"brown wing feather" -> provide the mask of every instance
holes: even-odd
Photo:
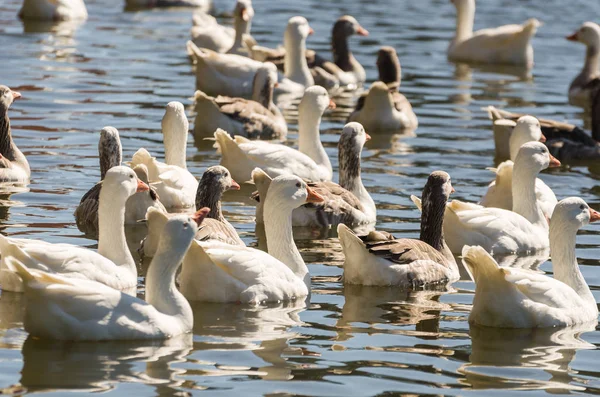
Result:
[[[398,240],[387,241],[365,242],[366,246],[372,254],[382,257],[396,263],[403,264],[407,264],[419,260],[431,260],[442,265],[446,265],[448,261],[441,253],[426,243],[415,239],[396,239]]]
[[[205,218],[202,224],[202,228],[197,233],[195,238],[198,240],[217,240],[228,244],[237,245],[245,245],[235,230],[231,225],[212,218]]]
[[[282,134],[273,113],[258,102],[241,98],[235,98],[219,96],[214,99],[214,103],[220,108],[221,113],[243,124],[246,132],[249,139],[264,138],[271,138]]]

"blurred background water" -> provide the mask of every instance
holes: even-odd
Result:
[[[0,387],[4,393],[43,392],[61,395],[65,390],[102,391],[117,395],[198,395],[203,390],[212,395],[388,395],[392,392],[415,395],[482,395],[533,395],[579,393],[600,394],[599,352],[600,332],[590,329],[500,331],[470,327],[467,320],[475,285],[465,277],[446,290],[406,292],[391,288],[344,287],[338,280],[344,263],[337,240],[308,238],[297,242],[314,278],[311,303],[257,308],[211,304],[194,305],[195,323],[193,335],[163,343],[54,343],[28,339],[22,326],[23,297],[5,292],[0,297]],[[484,169],[493,165],[494,152],[490,121],[480,107],[492,105],[585,125],[587,117],[581,109],[567,105],[567,86],[583,64],[584,46],[563,40],[584,21],[600,16],[600,3],[596,0],[567,3],[558,0],[478,1],[475,28],[522,22],[534,16],[544,23],[533,40],[536,63],[531,75],[478,69],[447,63],[445,51],[454,30],[455,10],[448,0],[398,1],[254,0],[255,15],[252,32],[261,45],[279,45],[289,16],[304,15],[316,32],[308,40],[308,47],[328,55],[331,26],[340,15],[351,14],[372,34],[366,38],[351,38],[351,48],[367,72],[369,83],[377,77],[375,62],[378,46],[389,45],[397,49],[403,69],[402,91],[412,103],[420,124],[415,136],[388,135],[373,137],[363,152],[363,180],[378,205],[378,227],[405,237],[418,237],[419,217],[408,196],[419,195],[428,174],[437,168],[450,172],[456,191],[454,198],[476,201],[493,175]],[[184,49],[192,19],[190,9],[125,12],[119,0],[88,0],[89,19],[84,24],[30,25],[16,19],[21,0],[3,0],[0,4],[0,82],[24,94],[9,111],[16,143],[29,158],[33,176],[28,191],[0,192],[0,226],[2,233],[95,247],[96,241],[86,238],[74,225],[73,212],[81,197],[99,178],[97,143],[101,127],[109,125],[119,128],[126,161],[142,145],[161,158],[164,152],[160,124],[166,103],[175,99],[185,104],[191,121],[195,79]],[[558,197],[580,196],[597,209],[600,205],[600,174],[593,167],[563,168],[541,175]],[[600,302],[600,226],[590,224],[578,237],[578,256],[585,277]],[[249,244],[256,244],[250,185],[225,195],[225,214]],[[337,140],[348,109],[342,107],[325,117],[322,137],[337,173]],[[220,159],[207,142],[194,143],[190,135],[188,150],[188,168],[197,176]],[[217,13],[233,9],[234,0],[215,0]],[[541,257],[540,271],[551,273],[551,264]],[[297,134],[293,130],[288,143],[295,144]]]

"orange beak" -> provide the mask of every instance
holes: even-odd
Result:
[[[207,216],[211,210],[207,207],[205,207],[195,212],[191,217],[198,226],[200,226],[202,222]]]
[[[313,35],[314,33],[314,32],[313,28],[309,27],[308,35]]]
[[[599,212],[595,210],[590,207],[589,209],[590,217],[590,222],[594,222],[600,220],[600,212]]]
[[[546,137],[544,137],[546,136],[542,134],[539,140],[539,142],[542,142],[543,143],[547,141]]]
[[[13,100],[14,100],[18,99],[22,97],[21,93],[14,91],[11,90],[12,96],[13,96]]]
[[[366,138],[366,142],[367,141],[371,140],[371,136],[367,133],[365,133]]]
[[[247,10],[245,8],[241,10],[241,16],[243,21],[249,21],[250,17],[250,16]]]
[[[561,166],[561,162],[553,156],[550,153],[549,155],[550,159],[549,168],[559,167]]]
[[[568,36],[566,36],[566,39],[570,41],[578,41],[578,39],[577,32],[574,33]]]
[[[450,194],[451,192],[451,194],[456,192],[455,188],[451,185],[450,188],[451,186]]]
[[[230,190],[240,190],[240,186],[236,181],[232,179],[229,189]]]
[[[306,202],[309,203],[316,203],[323,202],[324,200],[324,198],[319,194],[309,187],[307,187],[308,196],[307,197]]]
[[[331,99],[330,99],[328,108],[331,109],[336,109],[336,105],[334,101]]]
[[[279,87],[279,82],[275,82],[274,87],[275,88]]]
[[[136,192],[142,192],[149,191],[150,189],[148,185],[142,181],[138,179],[137,187]]]
[[[356,32],[358,35],[363,36],[368,36],[369,34],[368,30],[365,29],[361,26],[359,26]]]

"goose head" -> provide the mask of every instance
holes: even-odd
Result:
[[[307,19],[301,16],[294,16],[288,20],[288,24],[285,31],[284,37],[284,41],[290,41],[296,43],[306,40],[306,38],[314,33],[314,31],[309,25]]]
[[[149,191],[149,186],[145,183],[138,179],[134,171],[130,168],[123,166],[116,166],[108,170],[102,183],[101,196],[100,201],[102,202],[102,195],[109,195],[111,203],[120,203],[124,206],[127,199],[137,192]]]
[[[108,126],[102,129],[100,133],[100,137],[98,145],[99,161],[100,163],[101,179],[104,179],[107,171],[113,167],[119,166],[122,161],[122,149],[118,129]]]
[[[451,179],[449,174],[443,171],[434,171],[429,176],[422,193],[422,212],[420,228],[420,240],[429,244],[434,248],[440,251],[444,249],[443,230],[443,222],[446,204],[451,193],[455,191],[451,183]]]
[[[579,42],[584,44],[588,47],[592,47],[598,50],[600,49],[600,26],[593,22],[584,22],[578,30],[572,34],[566,37],[567,40],[572,41]]]
[[[276,207],[290,213],[295,209],[306,203],[316,203],[324,201],[324,198],[310,187],[300,177],[289,175],[282,175],[273,179],[269,187],[266,202],[276,204]]]
[[[326,89],[320,86],[311,86],[306,89],[299,105],[299,113],[306,114],[304,113],[311,114],[315,116],[321,117],[325,110],[329,108],[335,108],[335,103],[330,99]]]
[[[338,145],[338,150],[340,166],[340,175],[342,169],[348,169],[346,168],[357,169],[360,173],[360,155],[366,141],[371,139],[370,135],[366,133],[364,127],[359,122],[350,122],[345,125],[342,131]],[[353,160],[357,163],[354,167],[347,163]]]
[[[422,202],[424,206],[426,201],[430,201],[432,198],[437,197],[443,198],[444,204],[448,199],[450,195],[455,192],[455,190],[452,185],[450,176],[447,172],[441,171],[433,171],[429,176],[423,191],[422,196]]]
[[[230,172],[223,166],[218,165],[210,167],[204,172],[200,181],[198,191],[202,188],[221,194],[228,190],[239,190],[240,186],[231,176]]]
[[[185,153],[187,141],[187,136],[189,129],[189,124],[183,104],[176,101],[172,101],[167,104],[165,113],[162,119],[161,124],[165,149],[165,159],[167,164],[179,166],[185,168]]]
[[[270,62],[265,62],[257,71],[253,80],[253,88],[252,99],[261,104],[266,108],[269,108],[271,102],[273,97],[273,88],[277,85],[278,75],[276,66]]]
[[[401,78],[401,65],[395,49],[389,46],[384,46],[379,49],[376,64],[378,69],[379,79],[381,81],[388,85],[396,84],[396,88],[400,88]]]
[[[582,199],[578,197],[570,197],[562,200],[556,205],[550,221],[550,225],[551,229],[555,229],[559,228],[562,232],[569,230],[575,231],[583,227],[589,223],[600,220],[600,213],[589,207],[589,205]]]
[[[242,27],[244,31],[248,32],[250,24],[254,15],[254,10],[252,4],[250,0],[238,0],[235,7],[234,12],[234,17],[236,26]]]
[[[0,85],[0,108],[5,113],[13,102],[17,99],[21,98],[21,94],[19,92],[13,91],[8,87],[4,85]]]
[[[534,142],[538,141],[545,142],[546,139],[541,130],[540,122],[534,116],[525,115],[518,119],[509,139],[509,148],[511,160],[515,160],[518,152],[522,145],[528,142]]]
[[[206,218],[210,211],[208,208],[202,208],[192,215],[177,215],[170,218],[165,224],[162,231],[159,244],[158,251],[164,252],[172,250],[179,253],[184,253],[188,249],[198,230],[203,220]],[[176,267],[180,263],[173,263]]]
[[[514,170],[520,169],[529,170],[537,174],[538,173],[543,170],[550,167],[557,167],[561,165],[560,161],[558,160],[550,154],[547,148],[543,143],[537,142],[530,142],[523,144],[519,150],[515,160],[515,165]]]
[[[337,39],[344,39],[355,34],[362,36],[368,36],[369,32],[359,24],[357,20],[353,17],[349,15],[346,15],[339,18],[335,23],[332,30],[332,36],[334,41]]]

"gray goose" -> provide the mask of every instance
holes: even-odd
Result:
[[[330,181],[316,182],[307,182],[308,186],[325,199],[320,202],[308,203],[292,211],[292,226],[298,226],[324,228],[344,224],[353,227],[376,223],[376,205],[362,183],[360,172],[361,152],[365,142],[371,138],[359,123],[348,123],[343,129],[338,146],[339,172],[339,184]],[[263,224],[263,205],[271,179],[265,172],[256,168],[251,175],[258,191],[254,193],[253,198],[258,201],[256,212],[256,223]]]
[[[435,171],[430,174],[422,194],[423,210],[421,220],[420,239],[395,239],[389,233],[374,231],[365,236],[358,237],[345,225],[338,225],[338,232],[345,259],[343,279],[344,283],[377,286],[388,286],[393,285],[408,288],[420,287],[430,284],[442,284],[457,280],[459,276],[459,271],[455,260],[444,240],[442,224],[447,201],[450,193],[454,191],[449,175],[442,171]]]
[[[212,166],[205,171],[199,183],[195,200],[196,208],[209,208],[210,210],[195,238],[202,241],[209,240],[216,240],[232,245],[245,246],[234,227],[227,221],[222,212],[221,205],[221,198],[226,190],[239,190],[240,186],[231,176],[230,172],[224,166]],[[152,210],[147,213],[148,235],[142,242],[139,252],[142,257],[151,257],[155,254],[162,229],[169,218],[176,215],[156,210]]]
[[[31,173],[29,164],[26,158],[13,141],[10,120],[8,115],[8,111],[13,101],[21,97],[21,93],[11,90],[8,86],[0,85],[0,182],[28,183]]]

